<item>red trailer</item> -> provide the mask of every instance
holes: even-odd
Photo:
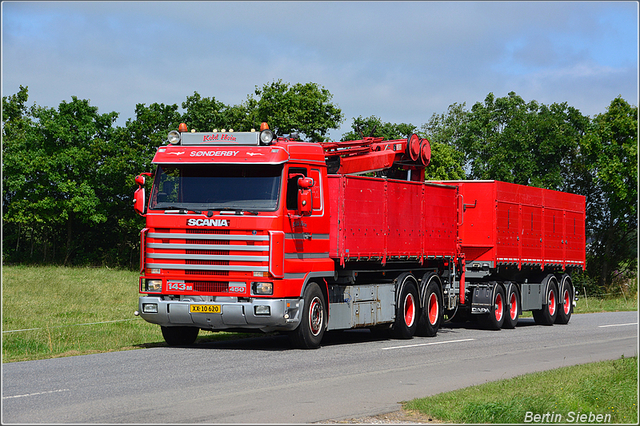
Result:
[[[139,316],[160,326],[168,344],[192,344],[201,329],[212,331],[246,329],[287,332],[298,347],[318,348],[325,331],[363,327],[391,332],[398,337],[409,338],[416,334],[435,336],[444,319],[481,318],[490,328],[515,327],[522,310],[532,310],[537,323],[568,323],[575,298],[570,272],[584,268],[584,197],[493,181],[424,182],[424,169],[430,162],[430,144],[416,135],[388,142],[376,137],[346,142],[306,143],[290,138],[276,138],[266,125],[258,132],[188,132],[181,124],[181,131],[170,131],[168,144],[159,148],[153,160],[157,167],[148,203],[144,188],[145,176],[138,176],[135,208],[148,222],[142,232]]]

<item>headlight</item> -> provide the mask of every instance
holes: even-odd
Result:
[[[180,141],[180,133],[177,131],[173,130],[169,132],[168,137],[168,142],[171,144],[178,144]]]
[[[253,294],[258,295],[272,295],[273,293],[273,283],[269,282],[255,282],[253,283],[252,284],[253,290]]]
[[[264,145],[269,145],[273,142],[274,136],[273,132],[269,129],[264,129],[260,134],[260,142]]]
[[[146,281],[145,279],[145,284],[144,288],[146,292],[161,292],[162,290],[162,280],[151,279],[147,279]]]

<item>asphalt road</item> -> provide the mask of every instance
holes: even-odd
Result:
[[[394,411],[400,408],[399,402],[481,383],[564,366],[638,355],[638,312],[574,315],[568,325],[536,326],[531,319],[522,319],[515,330],[488,331],[472,326],[445,325],[435,338],[414,338],[410,340],[376,339],[366,329],[330,334],[318,350],[291,349],[285,336],[267,336],[224,342],[200,344],[187,348],[158,347],[129,351],[4,364],[2,379],[2,423],[303,423],[351,418]]]

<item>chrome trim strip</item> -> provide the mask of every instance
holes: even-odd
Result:
[[[243,235],[221,234],[189,234],[167,233],[163,233],[149,232],[147,237],[163,239],[193,239],[216,240],[243,241],[269,241],[269,235]]]
[[[301,279],[305,277],[306,275],[306,273],[285,273],[284,275],[284,279]]]
[[[330,253],[327,252],[323,253],[285,253],[285,259],[314,259],[329,258],[329,254]]]
[[[224,255],[197,255],[185,254],[163,253],[147,253],[147,259],[151,258],[156,259],[171,259],[194,260],[212,260],[233,261],[268,262],[268,256],[244,256],[240,255],[236,256]]]
[[[232,245],[220,245],[214,244],[210,245],[200,244],[184,244],[162,243],[147,243],[147,248],[162,249],[188,249],[211,250],[221,250],[240,251],[263,252],[269,252],[269,246],[254,246]]]
[[[229,271],[255,271],[268,272],[268,266],[251,266],[229,265],[198,265],[176,264],[147,263],[146,268],[172,269],[193,270]]]

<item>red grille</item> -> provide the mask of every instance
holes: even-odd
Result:
[[[186,249],[186,254],[207,255],[229,255],[229,251],[227,250],[198,250],[188,249],[187,251]]]
[[[193,283],[193,287],[196,292],[221,292],[225,293],[228,292],[228,282],[210,281],[199,281]]]
[[[225,265],[223,266],[229,265],[229,261],[219,261],[199,260],[191,260],[189,259],[185,261],[186,264],[191,265]]]
[[[191,234],[213,234],[224,235],[228,235],[230,234],[230,230],[204,230],[192,229],[188,229],[187,228],[186,233]]]
[[[210,245],[227,245],[231,242],[228,240],[193,240],[189,239],[185,241],[188,244]]]
[[[186,270],[184,271],[185,275],[206,275],[225,276],[229,276],[229,271],[213,271],[193,270]]]

